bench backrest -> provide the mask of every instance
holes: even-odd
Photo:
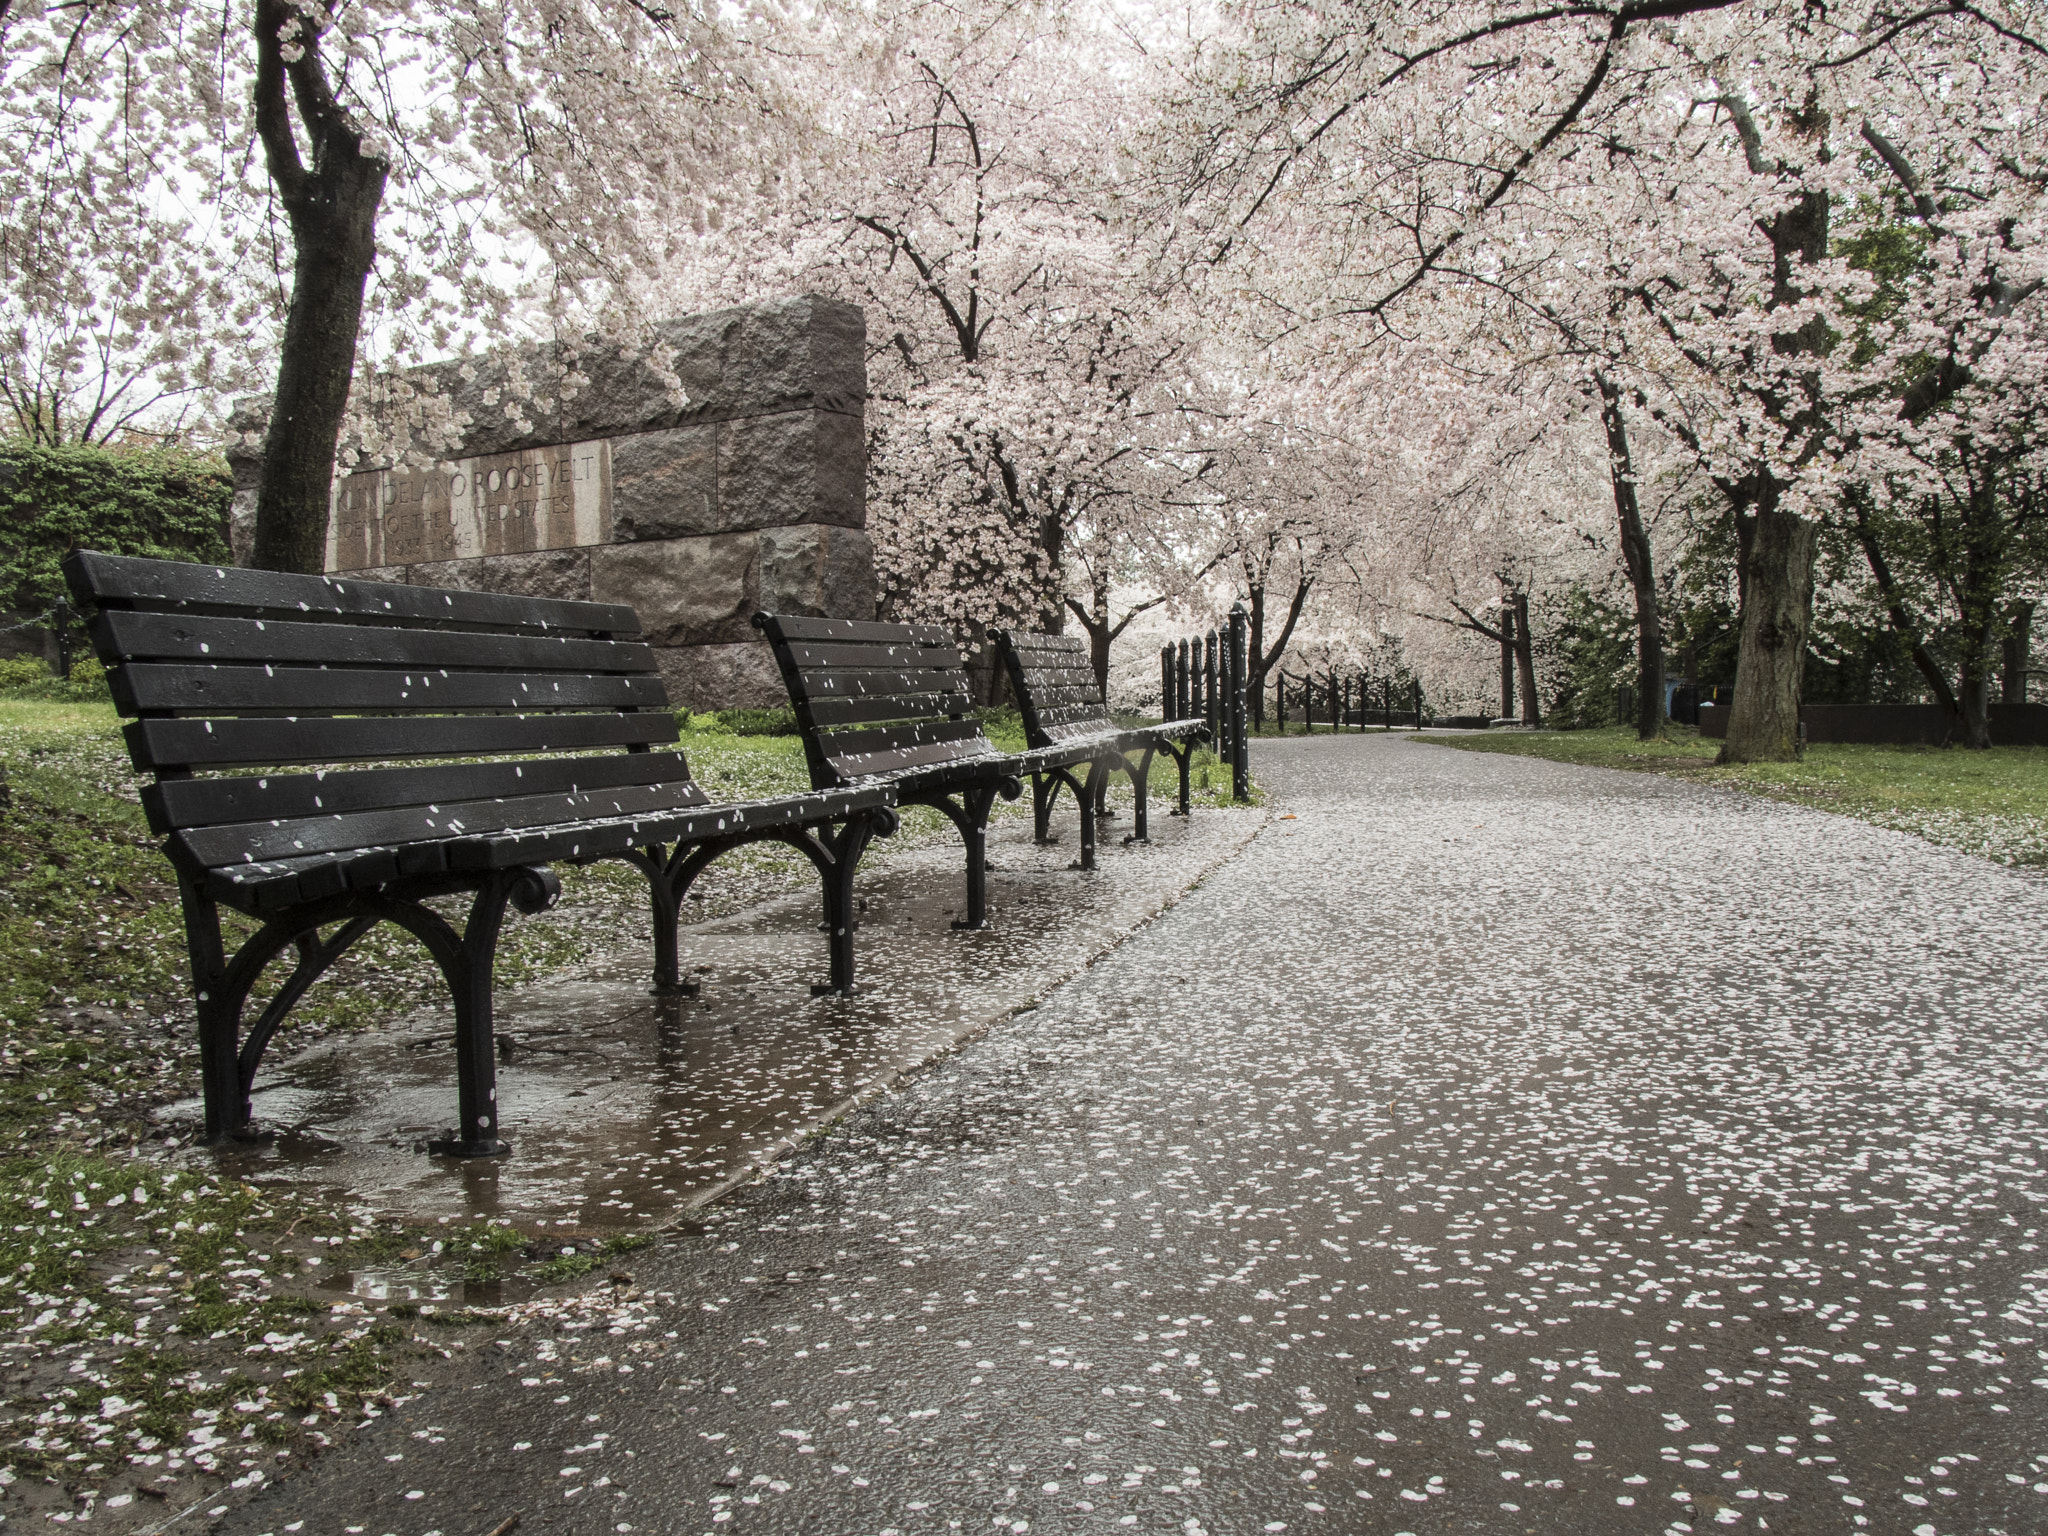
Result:
[[[1118,728],[1109,714],[1087,649],[1078,637],[997,630],[992,632],[1003,657],[1031,747],[1047,747],[1113,732]]]
[[[679,739],[663,681],[630,607],[248,570],[73,551],[63,563],[74,596],[98,609],[91,633],[119,711],[136,719],[124,729],[134,766],[158,776],[142,797],[152,826],[201,866],[368,847],[422,821],[378,814],[445,803],[525,802],[523,811],[478,812],[456,832],[496,830],[485,823],[553,814],[544,803],[552,795],[615,791],[646,809],[706,803],[681,753],[649,751]],[[499,760],[263,775],[249,769],[435,758]],[[624,747],[601,756],[533,757]]]
[[[771,643],[803,736],[814,787],[831,787],[877,774],[932,767],[996,755],[974,712],[972,688],[950,635],[941,627],[771,615],[757,613],[753,623]]]

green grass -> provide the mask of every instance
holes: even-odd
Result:
[[[1485,735],[1417,737],[1419,741],[1469,751],[1506,753],[1622,770],[1655,772],[1819,808],[1916,835],[1938,844],[2012,866],[2048,866],[2048,748],[2010,747],[1978,751],[1920,746],[1812,745],[1796,763],[1716,766],[1718,742],[1676,725],[1663,737],[1646,743],[1622,728],[1568,732],[1498,732]]]

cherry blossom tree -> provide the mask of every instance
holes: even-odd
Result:
[[[1853,265],[1872,274],[1876,291],[1849,316],[1841,430],[1848,449],[1843,513],[1866,559],[1887,617],[1910,645],[1915,664],[1966,746],[1990,746],[1990,700],[2004,640],[2023,658],[2035,595],[2048,568],[2048,459],[2044,459],[2041,379],[2048,373],[2048,125],[2043,122],[2044,61],[2017,41],[2000,39],[1971,53],[1975,90],[1941,90],[1916,72],[1902,71],[1860,124],[1863,168],[1880,195],[1863,198],[1844,233]],[[1956,652],[1947,668],[1935,655],[1934,628],[1948,629]]]
[[[7,13],[4,45],[15,121],[28,123],[21,172],[44,196],[7,234],[46,293],[78,287],[77,260],[178,267],[217,252],[263,258],[273,285],[257,336],[275,335],[275,382],[256,509],[255,564],[282,569],[320,569],[335,455],[362,337],[370,329],[386,357],[418,356],[464,337],[490,337],[574,308],[578,285],[609,280],[714,224],[734,177],[777,157],[795,119],[779,108],[768,51],[755,46],[770,20],[724,7],[654,6],[623,0],[448,5],[436,0],[256,0],[251,10],[204,13],[152,0],[141,5],[46,6]],[[91,207],[111,174],[115,193],[155,205],[155,222],[136,215],[106,231],[116,255],[65,240],[48,215]],[[218,317],[192,312],[156,316],[160,328],[209,329]],[[167,362],[117,334],[109,345],[162,374]],[[171,294],[148,290],[126,306],[169,303]]]
[[[1471,4],[1388,5],[1252,4],[1230,11],[1163,132],[1161,203],[1173,211],[1161,260],[1226,267],[1237,283],[1257,285],[1271,335],[1323,330],[1354,356],[1425,329],[1443,282],[1455,274],[1522,294],[1582,289],[1563,310],[1599,314],[1625,293],[1655,321],[1689,378],[1692,412],[1669,415],[1741,520],[1744,633],[1729,758],[1791,756],[1811,597],[1815,519],[1833,504],[1839,481],[1829,412],[1832,318],[1856,292],[1828,244],[1831,212],[1856,185],[1856,157],[1844,152],[1864,114],[1867,87],[1988,57],[2038,56],[2038,15],[2019,4],[1846,12],[1758,0],[1625,0],[1615,4],[1517,10]],[[1579,254],[1555,212],[1620,193],[1645,210],[1631,283]],[[1289,267],[1266,260],[1276,229],[1292,244],[1308,226],[1322,232],[1321,260]],[[1622,409],[1633,392],[1609,377]],[[2008,71],[1998,90],[2025,90]],[[1660,254],[1668,271],[1643,270]]]

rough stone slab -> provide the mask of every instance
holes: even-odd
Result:
[[[735,643],[753,638],[751,615],[758,610],[760,541],[757,535],[742,533],[609,546],[588,552],[592,562],[592,591],[596,601],[631,605],[640,618],[644,635],[652,645],[668,647]]]
[[[858,529],[865,526],[865,442],[861,418],[809,410],[761,416],[720,424],[718,454],[718,514],[721,527],[758,529],[796,523],[825,522]]]
[[[399,580],[428,587],[494,592],[542,598],[588,601],[592,599],[592,551],[588,549],[565,549],[455,561],[422,563],[406,567],[404,577],[392,577],[368,571],[349,573],[366,579]]]
[[[657,649],[654,654],[673,704],[701,713],[726,708],[774,708],[788,705],[787,692],[768,644],[756,640],[743,643],[698,645]]]
[[[812,524],[761,530],[759,537],[759,608],[764,611],[797,616],[872,619],[875,610],[876,590],[872,541],[862,530]]]
[[[440,458],[492,455],[570,442],[783,412],[817,410],[859,417],[865,405],[865,319],[860,307],[817,295],[803,295],[675,319],[653,327],[651,346],[671,368],[673,381],[646,360],[627,358],[594,341],[560,349],[533,348],[520,359],[534,400],[523,417],[507,413],[506,404],[521,394],[501,360],[466,365],[452,360],[417,370],[423,388],[448,395],[455,418],[469,418],[453,441],[421,445]],[[239,400],[230,421],[229,456],[238,484],[252,486],[270,409],[267,396]],[[572,371],[583,379],[566,398],[558,380]]]
[[[726,531],[719,512],[717,443],[720,427],[713,423],[617,437],[612,444],[612,538],[624,542],[698,536]]]

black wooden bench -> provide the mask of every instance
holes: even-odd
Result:
[[[1050,842],[1049,819],[1062,784],[1072,791],[1081,810],[1084,862],[1092,866],[1095,826],[1109,774],[1120,771],[1129,777],[1134,790],[1134,831],[1125,842],[1148,842],[1147,787],[1153,755],[1163,749],[1178,765],[1179,791],[1177,815],[1189,814],[1189,763],[1195,749],[1209,740],[1209,729],[1200,719],[1181,719],[1150,726],[1122,727],[1110,717],[1089,654],[1078,637],[992,630],[1032,747],[1085,752],[1091,768],[1086,780],[1077,780],[1070,768],[1054,768],[1033,777],[1034,834],[1039,842]],[[1141,754],[1134,767],[1127,754]]]
[[[959,830],[966,850],[966,915],[955,928],[980,928],[986,925],[986,826],[995,798],[1017,799],[1023,778],[1057,766],[1086,761],[1085,754],[1062,748],[1022,754],[1004,754],[989,740],[975,715],[972,689],[950,635],[942,627],[783,616],[762,613],[752,621],[771,643],[803,737],[813,785],[820,789],[887,781],[895,787],[900,805],[930,805],[945,814]]]
[[[778,840],[805,852],[824,880],[832,991],[853,988],[853,872],[871,837],[894,831],[893,788],[883,785],[740,804],[712,805],[680,751],[664,685],[631,608],[264,572],[73,551],[63,563],[74,596],[98,610],[92,629],[137,768],[155,775],[142,800],[178,877],[198,1010],[208,1140],[252,1135],[250,1089],[268,1041],[309,986],[378,922],[392,922],[421,940],[446,979],[456,1012],[460,1127],[430,1147],[460,1156],[499,1154],[492,1006],[494,955],[507,904],[529,914],[552,907],[561,889],[550,864],[623,859],[649,883],[657,990],[682,991],[676,922],[691,881],[715,857],[743,843]],[[241,1016],[268,964],[290,948],[297,958],[246,1031]],[[255,918],[259,929],[228,955],[220,907]],[[460,933],[427,902],[456,894],[472,898]]]

